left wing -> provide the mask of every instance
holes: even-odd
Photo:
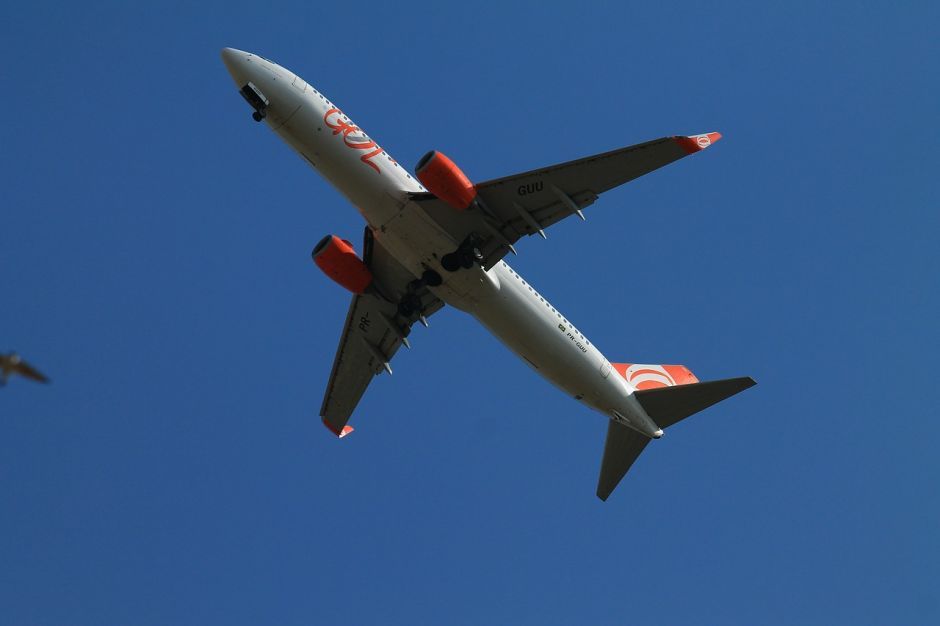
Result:
[[[374,376],[384,371],[392,373],[390,362],[402,343],[408,346],[407,338],[414,323],[427,318],[442,307],[443,303],[424,287],[414,288],[415,278],[377,241],[373,239],[371,230],[367,226],[363,259],[372,272],[378,290],[353,297],[349,308],[320,412],[324,424],[340,438],[353,430],[347,422]],[[405,297],[410,297],[415,306],[406,316],[397,304]]]
[[[667,137],[572,161],[485,182],[475,186],[478,198],[466,211],[458,211],[429,192],[412,194],[410,199],[423,209],[457,241],[463,241],[471,235],[479,239],[478,247],[483,254],[483,267],[488,270],[507,254],[522,236],[538,233],[545,238],[544,229],[573,214],[577,214],[584,220],[581,210],[594,202],[600,194],[709,146],[721,138],[719,132],[691,136]]]

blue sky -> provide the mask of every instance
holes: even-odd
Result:
[[[9,4],[0,9],[5,119],[0,128],[0,350],[16,349],[54,379],[48,388],[16,379],[0,392],[0,614],[5,624],[312,624],[926,623],[940,620],[940,516],[935,381],[938,340],[938,51],[936,2],[791,4],[720,3],[271,4],[221,3]],[[223,45],[259,52],[297,72],[338,104],[404,165],[440,148],[477,182],[662,136],[720,130],[725,138],[714,147],[607,194],[579,219],[520,243],[513,265],[615,362],[685,363],[703,379],[752,374],[759,386],[676,427],[646,452],[606,504],[593,496],[606,424],[540,379],[467,316],[450,308],[411,335],[414,349],[396,356],[394,377],[376,379],[353,419],[357,433],[337,442],[316,418],[349,298],[310,263],[309,250],[327,232],[360,241],[362,219],[331,187],[250,115],[218,57]]]

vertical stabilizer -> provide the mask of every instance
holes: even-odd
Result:
[[[691,371],[683,365],[636,364],[622,363],[611,363],[615,370],[636,389],[650,389],[695,383],[700,382]]]

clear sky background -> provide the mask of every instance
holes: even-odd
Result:
[[[0,391],[0,621],[4,624],[833,624],[940,623],[940,420],[937,409],[940,230],[938,211],[939,12],[937,2],[741,3],[245,3],[7,3],[0,9],[3,91],[0,136],[0,350],[15,349],[54,379],[49,387],[17,379]],[[316,417],[350,296],[314,267],[309,250],[327,232],[360,242],[363,221],[348,203],[263,125],[255,124],[219,57],[224,45],[260,53],[297,72],[340,106],[405,166],[440,148],[477,182],[663,136],[719,130],[725,139],[708,150],[604,195],[586,215],[521,243],[511,263],[614,361],[686,364],[704,380],[750,374],[760,385],[677,426],[647,450],[606,504],[594,497],[606,421],[544,382],[465,314],[448,308],[412,333],[413,350],[397,354],[394,376],[375,380],[353,418],[356,434],[338,442]]]

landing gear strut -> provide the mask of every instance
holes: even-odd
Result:
[[[478,246],[478,238],[471,234],[454,252],[444,255],[441,259],[441,264],[444,269],[449,272],[455,272],[461,268],[466,269],[470,269],[476,263],[482,263],[483,259],[483,255]]]
[[[409,318],[416,313],[421,313],[422,309],[422,303],[420,298],[416,292],[426,286],[436,287],[442,284],[443,280],[439,273],[431,269],[426,269],[423,273],[421,278],[413,281],[408,284],[407,292],[401,299],[398,304],[398,313],[405,318]]]

